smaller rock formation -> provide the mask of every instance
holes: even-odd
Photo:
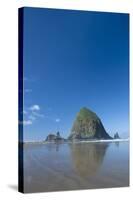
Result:
[[[60,133],[59,130],[56,134],[56,139],[61,139]]]
[[[117,131],[114,135],[114,139],[120,139],[118,132]]]
[[[46,141],[50,141],[51,142],[55,141],[56,137],[57,136],[53,134],[49,134],[46,138],[45,142]]]
[[[59,131],[55,134],[50,134],[47,136],[45,141],[50,142],[63,142],[66,140],[60,136],[60,132]]]

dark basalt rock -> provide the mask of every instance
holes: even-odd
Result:
[[[70,140],[75,139],[79,140],[92,139],[112,139],[106,131],[100,119],[97,115],[97,114],[87,108],[83,107],[80,111],[77,115],[77,116],[73,124],[70,135],[68,138]]]
[[[120,139],[119,134],[116,132],[114,135],[114,139]]]
[[[57,132],[55,136],[55,134],[50,134],[47,136],[45,141],[50,142],[61,142],[65,141],[65,139],[61,137],[59,132]]]
[[[46,138],[45,142],[46,141],[49,141],[47,142],[51,141],[55,141],[56,137],[57,136],[53,134],[49,134]]]

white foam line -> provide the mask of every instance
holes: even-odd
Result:
[[[97,143],[110,142],[128,142],[129,140],[129,138],[125,139],[116,139],[102,140],[94,140],[88,141],[90,140],[86,141],[73,141],[73,143]]]

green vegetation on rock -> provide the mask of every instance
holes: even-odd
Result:
[[[97,115],[97,114],[87,108],[83,107],[77,115],[76,120],[75,120],[71,130],[71,133],[68,139],[109,139],[111,138],[105,130],[105,129],[100,119]]]

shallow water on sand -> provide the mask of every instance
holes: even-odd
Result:
[[[112,142],[110,143],[104,142],[102,143],[93,143],[53,144],[25,144],[24,147],[24,192],[43,192],[56,191],[86,189],[100,188],[117,187],[123,187],[129,185],[129,142],[118,142],[116,143]]]

